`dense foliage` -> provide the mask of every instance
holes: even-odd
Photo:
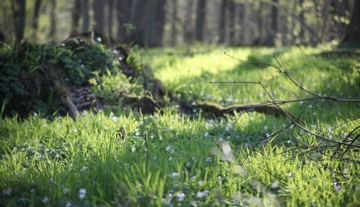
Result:
[[[50,43],[39,45],[24,42],[26,43],[13,46],[3,44],[0,51],[0,101],[5,107],[4,115],[15,115],[16,112],[21,116],[25,116],[31,112],[39,113],[47,116],[52,115],[57,111],[64,111],[59,104],[57,96],[61,95],[63,89],[58,89],[59,85],[63,85],[71,87],[79,87],[89,85],[90,80],[94,83],[102,82],[100,78],[103,75],[111,75],[115,76],[121,73],[120,67],[120,63],[114,53],[119,51],[109,49],[102,44],[95,44],[90,46],[86,44],[78,45],[74,48],[64,43]]]

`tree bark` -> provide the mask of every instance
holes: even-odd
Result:
[[[202,42],[204,39],[204,28],[205,24],[206,8],[206,0],[198,0],[197,8],[196,15],[197,13],[195,28],[195,39],[198,41]]]
[[[82,0],[81,3],[81,17],[83,21],[82,22],[81,32],[85,32],[89,31],[90,27],[90,23],[89,6],[89,0]]]
[[[94,30],[101,33],[104,33],[104,1],[102,0],[94,0],[93,4],[94,18],[95,23]]]
[[[176,26],[177,18],[177,10],[178,4],[177,0],[173,0],[172,10],[172,14],[171,31],[171,42],[170,44],[173,48],[176,44],[176,40],[177,32]]]
[[[79,24],[81,12],[81,0],[75,0],[74,2],[74,6],[72,10],[72,24],[71,29],[70,36],[79,34],[78,28],[79,30]]]
[[[192,41],[193,32],[192,23],[193,4],[193,0],[188,0],[187,5],[185,16],[184,35],[185,42],[186,44],[190,44]]]
[[[36,40],[38,25],[39,11],[41,6],[42,0],[37,0],[35,1],[34,10],[34,14],[32,23],[33,33],[32,37],[35,41]]]
[[[111,36],[112,36],[113,30],[113,20],[114,6],[114,2],[115,4],[114,0],[108,0],[108,35]]]
[[[218,32],[219,38],[218,43],[223,44],[225,43],[226,27],[226,12],[227,4],[228,0],[221,0],[220,18],[219,24],[218,27]]]
[[[275,44],[275,40],[278,30],[278,0],[272,0],[271,13],[271,26],[272,32],[271,37],[272,35],[272,41],[271,46],[274,46]]]
[[[350,23],[347,28],[344,40],[343,39],[343,43],[353,43],[360,44],[360,2],[359,0],[355,0],[354,3],[354,7],[351,18]]]
[[[299,20],[305,24],[306,24],[305,18],[305,14],[303,6],[304,2],[304,0],[299,0],[299,5],[300,9]],[[300,24],[300,30],[299,34],[300,42],[303,43],[305,42],[305,33],[304,35],[305,30],[303,24]]]
[[[26,14],[26,0],[13,0],[15,1],[11,1],[11,5],[12,9],[14,23],[15,33],[15,39],[16,43],[20,43],[21,41],[24,37],[25,22]]]
[[[235,8],[236,8],[234,0],[230,0],[228,3],[228,9],[229,13],[228,17],[229,21],[229,45],[231,45],[231,46],[235,44],[235,30],[236,32],[235,23]]]
[[[51,21],[50,29],[49,33],[50,39],[57,39],[55,38],[56,32],[56,25],[57,23],[56,18],[57,20],[56,15],[56,0],[51,0],[50,15],[50,23]]]

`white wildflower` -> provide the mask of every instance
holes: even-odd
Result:
[[[179,176],[179,173],[175,172],[173,172],[172,175],[173,178],[175,178]]]
[[[275,189],[276,188],[279,186],[279,181],[275,181],[275,182],[271,184],[271,188]]]
[[[83,188],[79,190],[79,197],[82,201],[86,196],[86,189]]]
[[[183,201],[185,198],[185,194],[183,193],[178,193],[176,196],[179,202],[180,200],[180,202]]]

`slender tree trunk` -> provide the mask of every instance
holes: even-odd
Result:
[[[171,42],[170,44],[173,48],[176,44],[176,40],[177,32],[176,28],[177,16],[178,2],[177,0],[173,0],[172,10],[172,14],[171,31]]]
[[[17,43],[20,43],[21,41],[24,37],[25,22],[26,14],[26,0],[13,0],[15,1],[11,1],[12,12],[13,14],[13,18],[15,26],[15,39]]]
[[[347,28],[344,40],[342,41],[345,43],[353,43],[360,44],[360,2],[359,0],[355,0],[354,3],[354,7],[350,21],[350,23]]]
[[[260,0],[257,14],[257,23],[259,35],[256,41],[255,40],[255,45],[262,45],[263,39],[262,41],[263,37],[263,19],[262,15],[263,11],[263,4],[265,4],[261,1]]]
[[[186,11],[185,14],[185,26],[184,30],[185,42],[186,44],[190,44],[192,41],[193,32],[192,23],[193,5],[193,0],[188,0],[187,5]]]
[[[271,13],[271,19],[272,39],[272,45],[270,46],[274,46],[275,45],[275,41],[278,30],[278,0],[272,0]]]
[[[234,0],[230,0],[228,3],[228,8],[229,14],[228,19],[229,17],[229,45],[233,46],[235,43],[235,30],[236,32],[235,23],[235,8],[236,8]]]
[[[43,0],[37,0],[35,1],[34,10],[34,14],[32,23],[33,33],[32,37],[35,41],[37,36],[38,23],[39,13],[42,1]]]
[[[104,1],[102,0],[94,0],[93,6],[94,16],[95,25],[94,27],[95,31],[102,33],[104,33]]]
[[[163,35],[165,22],[165,11],[164,6],[166,2],[166,0],[157,0],[156,3],[155,16],[156,14],[155,21],[155,29],[153,39],[153,47],[157,47],[162,46]]]
[[[56,32],[56,26],[57,22],[56,13],[56,0],[51,0],[50,15],[50,23],[51,21],[49,35],[50,39],[57,39],[55,38]]]
[[[70,36],[79,34],[78,28],[79,30],[79,24],[81,12],[81,0],[75,0],[72,12],[72,24],[71,29]]]
[[[244,17],[243,24],[243,42],[245,45],[249,45],[251,44],[250,39],[250,28],[249,24],[250,20],[250,7],[249,0],[245,0],[244,4],[243,5],[243,19]]]
[[[198,0],[197,8],[196,15],[197,13],[195,28],[195,39],[198,41],[202,42],[204,39],[204,28],[205,24],[206,6],[206,0]]]
[[[117,22],[118,26],[117,33],[117,39],[124,42],[127,36],[125,27],[124,26],[125,23],[130,23],[129,20],[130,13],[128,8],[131,6],[131,2],[129,1],[118,1],[117,4]]]
[[[113,20],[114,6],[114,2],[115,4],[114,0],[108,0],[108,35],[111,36],[112,36],[113,30],[112,31],[113,27]]]
[[[303,3],[304,5],[304,0],[299,0],[299,4],[300,10],[299,18],[302,23],[303,21],[305,25],[306,24],[305,17],[304,8]],[[300,41],[301,43],[305,43],[305,33],[304,35],[305,30],[303,24],[300,24],[300,30],[299,35]]]
[[[218,43],[223,44],[225,43],[226,27],[226,12],[227,4],[228,0],[221,0],[220,18],[219,24],[218,27],[218,32],[219,38]]]
[[[89,0],[82,0],[81,3],[81,17],[83,21],[82,22],[81,31],[84,32],[89,31],[90,27],[90,23],[89,6]]]

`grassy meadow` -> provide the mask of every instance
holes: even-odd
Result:
[[[330,45],[316,48],[293,47],[276,49],[270,48],[230,48],[208,47],[140,50],[143,63],[152,67],[156,75],[178,99],[198,101],[211,101],[225,106],[233,104],[250,104],[278,100],[295,100],[280,105],[299,119],[299,123],[306,131],[292,124],[290,119],[255,113],[247,113],[215,119],[205,118],[201,110],[195,111],[193,116],[179,114],[177,105],[172,105],[165,109],[165,113],[146,116],[136,113],[124,113],[121,108],[112,112],[105,110],[97,114],[84,111],[75,121],[69,117],[58,117],[51,122],[37,114],[19,122],[16,117],[0,119],[0,191],[0,206],[208,206],[360,206],[360,158],[359,149],[360,103],[342,100],[360,100],[360,61],[359,56],[319,55],[330,50]],[[275,68],[258,62],[272,64],[285,70],[305,89],[315,94],[310,94],[296,86],[286,75]],[[263,86],[252,83],[209,83],[218,81],[238,81],[261,82]],[[329,96],[341,99],[341,102],[324,98]],[[257,64],[252,64],[236,60],[230,56]],[[319,97],[312,100],[299,100],[312,97]]]

